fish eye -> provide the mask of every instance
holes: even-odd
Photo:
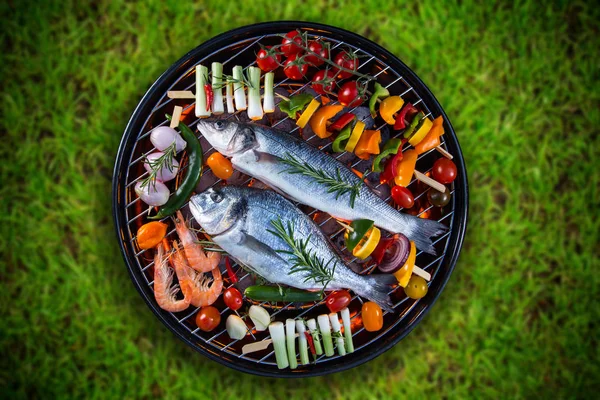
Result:
[[[215,128],[218,130],[223,130],[225,126],[225,123],[222,121],[216,121],[215,124]]]
[[[210,193],[211,200],[216,203],[218,203],[222,201],[223,200],[223,196],[220,194],[216,192],[211,192],[213,193]]]

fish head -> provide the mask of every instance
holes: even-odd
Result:
[[[190,210],[195,219],[209,235],[218,235],[231,229],[236,223],[242,219],[244,203],[243,198],[236,196],[227,189],[227,187],[221,188],[210,188],[199,194],[192,196],[190,200]]]
[[[198,130],[215,149],[225,156],[233,156],[255,147],[255,135],[251,127],[245,124],[242,124],[236,121],[222,120],[208,120],[200,120],[197,125]]]

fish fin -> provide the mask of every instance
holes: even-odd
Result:
[[[280,259],[285,262],[285,260],[273,249],[257,239],[255,237],[244,232],[239,232],[239,240],[238,244],[247,248],[247,249],[257,253],[265,253],[273,257]]]
[[[410,240],[414,241],[417,248],[431,255],[436,255],[436,251],[433,245],[431,238],[432,237],[440,235],[448,231],[448,227],[436,221],[422,218],[417,218],[416,224],[414,229],[409,237]]]
[[[249,126],[244,126],[237,130],[229,142],[227,148],[227,153],[231,154],[243,152],[257,147],[256,137],[255,133]]]
[[[393,305],[388,294],[392,285],[397,284],[397,280],[393,274],[379,274],[377,275],[368,275],[363,277],[367,280],[367,284],[362,287],[360,291],[354,290],[360,295],[374,302],[387,311],[394,312]]]

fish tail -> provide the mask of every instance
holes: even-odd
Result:
[[[363,276],[366,280],[366,284],[361,285],[360,289],[355,290],[356,293],[374,302],[387,311],[392,312],[394,311],[392,302],[388,294],[391,289],[391,286],[397,283],[397,280],[393,274],[379,274],[377,275],[373,275]]]
[[[439,222],[432,220],[421,218],[415,218],[414,228],[409,236],[407,235],[410,240],[414,241],[417,248],[431,255],[436,255],[436,251],[433,245],[431,238],[432,237],[440,235],[448,231],[448,227]]]

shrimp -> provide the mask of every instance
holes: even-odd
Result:
[[[208,272],[217,268],[221,258],[220,252],[211,252],[205,253],[202,246],[198,243],[198,239],[196,235],[190,231],[180,211],[177,211],[175,222],[177,232],[184,250],[186,258],[190,267],[199,272]]]
[[[207,306],[213,304],[218,298],[222,291],[223,283],[221,273],[218,266],[212,270],[212,279],[207,277],[205,273],[196,271],[189,267],[183,254],[184,252],[180,248],[177,242],[174,242],[175,253],[173,259],[178,277],[188,280],[192,283],[192,291],[190,303],[194,306],[199,307]]]
[[[176,312],[185,310],[189,305],[191,301],[191,296],[185,294],[190,294],[192,282],[189,278],[180,279],[181,290],[184,294],[184,299],[176,300],[176,295],[178,291],[177,285],[172,286],[173,278],[173,270],[167,264],[163,244],[158,244],[154,262],[154,292],[156,301],[161,308],[167,311]]]

